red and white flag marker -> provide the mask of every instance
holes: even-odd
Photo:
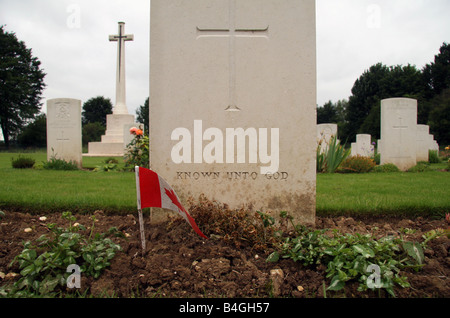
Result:
[[[177,212],[189,223],[197,234],[206,239],[208,238],[202,233],[193,219],[181,204],[179,199],[175,192],[165,180],[152,170],[136,166],[135,168],[136,178],[137,202],[139,217],[141,237],[143,252],[145,252],[145,242],[144,225],[142,215],[142,208],[155,207],[167,209]]]

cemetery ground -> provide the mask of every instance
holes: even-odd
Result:
[[[139,235],[134,174],[130,172],[56,171],[39,169],[39,163],[46,160],[44,152],[22,155],[35,157],[38,169],[11,169],[11,158],[20,154],[0,153],[0,247],[0,297],[5,296],[5,290],[27,274],[14,258],[24,252],[24,241],[38,245],[36,240],[44,234],[48,237],[55,237],[55,229],[78,234],[88,240],[115,228],[110,237],[112,243],[120,246],[108,263],[96,264],[101,272],[98,278],[81,273],[81,289],[68,290],[65,286],[52,289],[49,283],[41,291],[48,289],[59,293],[41,293],[40,296],[58,296],[77,297],[155,297],[159,298],[184,297],[228,297],[326,298],[337,297],[392,297],[407,298],[450,297],[450,240],[446,232],[449,227],[444,215],[450,212],[449,177],[444,165],[434,164],[431,171],[417,173],[407,172],[351,174],[318,174],[317,179],[317,219],[315,228],[294,228],[286,217],[274,224],[266,213],[248,213],[244,210],[232,211],[217,203],[202,199],[187,208],[209,240],[199,238],[186,222],[175,216],[160,224],[150,224],[147,209],[144,214],[147,248],[143,257]],[[363,277],[352,257],[363,261],[383,257],[387,257],[381,267],[382,284],[392,282],[393,288],[377,288],[362,291],[370,273]],[[83,166],[91,169],[103,166],[102,158],[84,158]],[[63,216],[64,211],[72,211],[75,221]],[[85,227],[74,227],[76,222]]]

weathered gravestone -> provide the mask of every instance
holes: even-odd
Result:
[[[190,195],[195,199],[202,193],[210,199],[226,203],[232,208],[251,205],[253,209],[275,213],[287,210],[297,222],[314,223],[316,174],[315,152],[316,148],[316,63],[315,0],[222,0],[218,1],[192,0],[153,0],[151,5],[150,91],[150,166],[174,187],[184,204]]]
[[[405,171],[416,164],[417,122],[417,100],[406,98],[390,98],[381,101],[381,143],[380,164],[391,163],[395,164],[399,169]]]
[[[428,161],[429,159],[430,140],[429,137],[429,127],[428,125],[424,125],[418,124],[417,126],[416,153],[416,160],[419,161]]]
[[[369,134],[357,134],[356,137],[356,142],[351,143],[351,156],[358,156],[356,155],[367,157],[373,157],[374,155],[374,147],[371,142],[371,135]]]
[[[333,136],[337,136],[338,128],[337,124],[329,123],[326,123],[322,124],[318,124],[317,127],[317,138],[318,146],[320,146],[320,152],[324,152],[327,148]]]
[[[49,160],[53,157],[64,160],[68,162],[75,162],[80,168],[82,165],[82,143],[81,120],[81,101],[76,99],[62,98],[60,99],[53,99],[47,100],[47,160]]]

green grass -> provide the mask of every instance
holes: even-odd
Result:
[[[100,209],[110,213],[132,213],[136,211],[135,173],[125,172],[60,171],[36,169],[13,169],[11,165],[11,157],[18,157],[19,153],[0,153],[0,209],[22,211],[36,213],[61,211],[90,212]],[[449,172],[432,171],[417,173],[398,172],[394,173],[336,174],[317,174],[317,215],[376,215],[441,216],[450,210],[450,176]],[[83,168],[92,168],[103,163],[106,158],[95,158],[83,157]],[[47,159],[45,152],[21,154],[34,158],[38,165]],[[433,169],[442,169],[445,165],[433,164]]]
[[[441,215],[450,210],[450,176],[449,172],[429,171],[430,172],[414,173],[403,172],[385,173],[345,174],[320,174],[317,178],[317,215],[340,214],[360,214],[407,215],[411,216],[424,215],[428,216]]]
[[[82,170],[74,171],[60,171],[36,169],[13,169],[11,165],[11,158],[19,157],[19,153],[0,153],[0,208],[36,213],[44,211],[52,212],[69,210],[73,212],[91,212],[99,209],[113,213],[128,213],[136,210],[135,174],[130,172],[95,172]],[[83,157],[83,169],[93,169],[98,165],[102,165],[106,157]],[[46,160],[46,152],[42,152],[20,154],[24,156],[34,158],[38,167],[42,167],[42,162]],[[123,166],[123,161],[119,156],[119,166]]]

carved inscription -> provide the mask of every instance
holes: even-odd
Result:
[[[269,173],[265,174],[261,174],[257,172],[240,171],[222,172],[207,172],[197,171],[191,172],[181,171],[177,171],[177,179],[182,180],[205,180],[203,179],[214,180],[222,179],[231,180],[255,180],[259,178],[262,178],[270,180],[286,180],[289,178],[289,174],[286,172],[278,172],[271,174]]]

